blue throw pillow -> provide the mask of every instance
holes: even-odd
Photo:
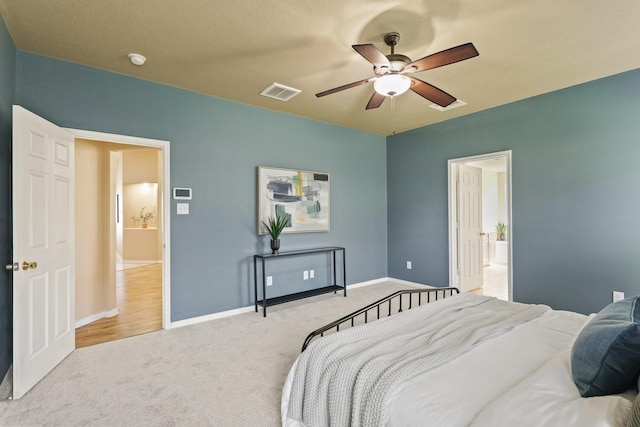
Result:
[[[640,372],[640,296],[618,301],[609,305],[599,312],[583,329],[579,334],[573,346],[571,356],[571,367],[573,379],[583,397],[598,396],[620,393],[632,387],[638,379]]]

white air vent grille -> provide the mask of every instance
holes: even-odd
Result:
[[[301,92],[300,90],[293,88],[277,83],[273,83],[262,91],[260,94],[261,95],[283,101],[287,101],[293,97]]]
[[[447,107],[443,107],[439,105],[435,104],[431,104],[428,106],[439,111],[448,111],[462,106],[467,105],[465,102],[458,99]]]

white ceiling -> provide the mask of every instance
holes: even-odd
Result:
[[[201,0],[0,0],[0,11],[18,49],[244,103],[382,135],[409,130],[640,67],[640,39],[637,28],[640,17],[640,2],[636,0],[601,1],[597,0],[484,0],[237,0],[228,2]],[[410,91],[374,110],[364,111],[373,90],[371,83],[317,99],[315,93],[373,76],[372,66],[350,47],[354,44],[373,43],[387,55],[389,51],[382,41],[383,34],[394,31],[402,35],[395,51],[415,59],[471,41],[481,55],[471,59],[414,75],[468,103],[463,107],[444,112],[433,110],[425,99]],[[262,97],[258,94],[274,81],[303,91],[287,102]],[[149,59],[143,67],[136,67],[126,58],[129,52],[139,52]]]

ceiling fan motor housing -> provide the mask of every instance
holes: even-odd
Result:
[[[381,66],[374,66],[374,72],[379,76],[386,74],[389,72],[393,72],[397,73],[403,70],[406,65],[412,62],[410,58],[401,54],[395,54],[394,48],[397,44],[400,38],[400,34],[396,32],[392,32],[384,35],[384,43],[391,48],[391,52],[389,55],[385,55],[390,64],[390,69],[387,65]]]
[[[374,65],[374,71],[376,75],[380,76],[386,74],[390,72],[395,73],[402,71],[407,64],[411,63],[411,59],[405,55],[397,54],[386,55],[386,57],[389,60],[390,66],[384,65],[379,67]]]

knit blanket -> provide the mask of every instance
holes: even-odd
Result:
[[[382,426],[385,420],[386,402],[396,387],[416,376],[441,366],[486,341],[540,316],[550,308],[546,306],[512,303],[474,294],[463,293],[459,295],[422,306],[392,316],[326,336],[313,342],[299,357],[293,380],[287,416],[309,427],[346,426]]]

